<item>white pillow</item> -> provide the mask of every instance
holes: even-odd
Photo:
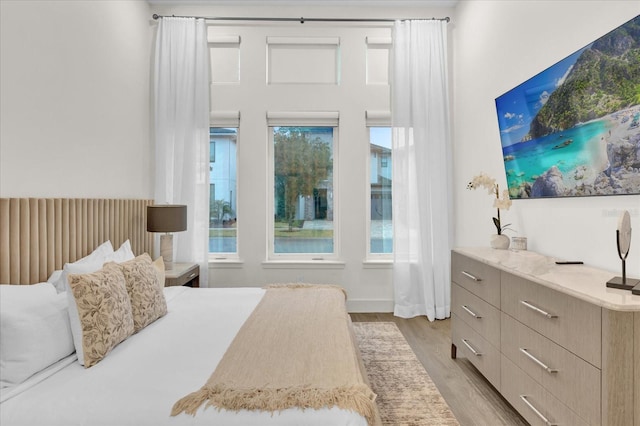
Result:
[[[50,276],[47,280],[47,282],[53,284],[55,288],[55,286],[57,282],[61,277],[63,272],[62,270],[55,270]]]
[[[108,256],[115,252],[114,251],[111,241],[106,241],[96,248],[93,252],[77,261],[72,263],[66,263],[63,268],[63,271],[60,277],[54,284],[55,287],[58,293],[66,291],[68,286],[67,277],[69,273],[88,273],[93,272],[101,268]]]
[[[31,285],[0,285],[0,388],[18,384],[50,365],[73,353],[74,348],[69,321],[66,296],[58,293],[50,282]]]
[[[120,263],[136,258],[131,248],[130,241],[126,240],[120,247],[119,249],[110,254],[106,256],[104,263],[111,261],[118,263]]]
[[[166,273],[163,258],[161,255],[160,257],[156,259],[153,263],[156,269],[156,272],[157,284],[160,289],[163,290],[165,286],[165,277]]]

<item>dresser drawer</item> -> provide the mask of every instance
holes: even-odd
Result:
[[[502,311],[582,358],[597,367],[601,368],[601,308],[597,306],[556,291],[508,273],[502,271],[501,282],[501,305]]]
[[[173,269],[165,271],[165,286],[177,286],[188,285],[194,287],[199,287],[199,264],[175,263]]]
[[[501,393],[510,404],[533,426],[563,425],[572,426],[589,425],[584,420],[547,391],[538,383],[530,377],[503,355],[501,362]]]
[[[501,352],[538,383],[590,424],[599,424],[601,418],[600,401],[601,391],[600,370],[565,349],[509,316],[503,313],[501,323]]]
[[[451,317],[452,325],[452,342],[456,346],[458,355],[462,355],[467,358],[494,387],[499,390],[500,384],[500,354],[498,349],[492,345],[463,321],[454,313]]]
[[[490,266],[454,252],[452,252],[451,269],[451,279],[459,285],[494,306],[500,308],[500,271]]]
[[[473,294],[457,284],[452,283],[451,310],[461,319],[488,341],[498,349],[500,346],[500,311],[496,308]]]

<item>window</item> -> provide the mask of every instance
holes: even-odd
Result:
[[[237,128],[227,128],[211,127],[210,132],[210,210],[209,253],[237,253],[237,209],[236,176]]]
[[[273,223],[271,229],[272,254],[278,255],[289,254],[300,255],[335,254],[334,224],[334,181],[333,158],[336,128],[327,126],[305,127],[292,127],[278,126],[270,128],[273,188]]]
[[[393,252],[392,204],[392,170],[391,127],[369,127],[370,151],[370,196],[369,239],[369,254],[389,254]]]

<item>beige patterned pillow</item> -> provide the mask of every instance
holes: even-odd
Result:
[[[157,279],[157,284],[161,290],[162,291],[163,291],[165,284],[165,268],[163,258],[161,255],[160,257],[156,259],[153,263],[156,269]]]
[[[166,301],[163,293],[158,284],[158,273],[149,255],[145,253],[131,260],[118,264],[124,274],[127,291],[130,297],[134,326],[134,332],[137,332],[159,318],[165,315],[167,311]]]
[[[134,326],[130,301],[122,271],[116,264],[111,263],[104,266],[101,270],[88,274],[69,274],[68,278],[70,287],[75,299],[82,331],[82,344],[85,368],[91,367],[100,361],[116,346],[134,332]]]

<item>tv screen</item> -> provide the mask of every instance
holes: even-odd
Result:
[[[640,14],[629,21],[495,99],[505,169],[510,198],[566,197],[640,194]]]

